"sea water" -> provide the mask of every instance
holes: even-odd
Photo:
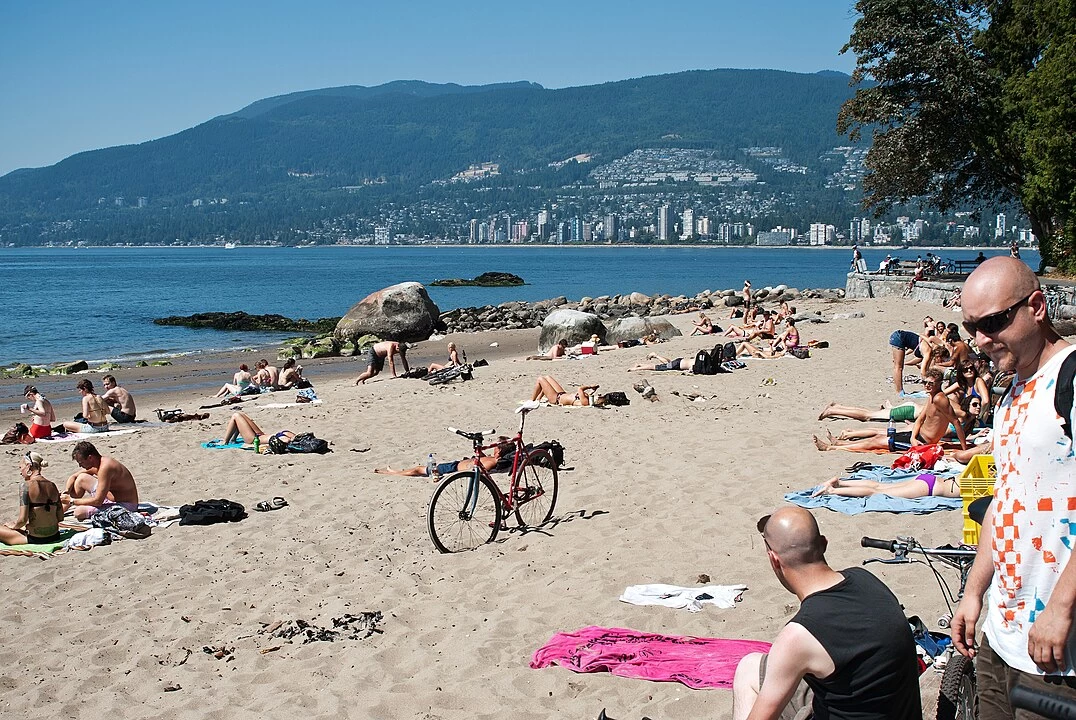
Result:
[[[369,293],[401,281],[423,282],[441,310],[519,300],[534,301],[563,295],[570,299],[634,292],[694,295],[702,290],[739,289],[747,278],[755,288],[780,284],[801,288],[843,288],[851,259],[850,248],[578,247],[467,247],[395,246],[387,247],[224,248],[220,247],[0,248],[0,304],[7,318],[0,334],[0,365],[79,360],[131,360],[275,344],[292,334],[217,331],[153,325],[154,318],[203,312],[242,310],[254,314],[275,313],[298,319],[339,316]],[[524,278],[526,286],[501,288],[429,288],[434,279],[473,277],[488,271],[511,272]],[[888,251],[868,248],[863,254],[873,270]],[[976,250],[942,250],[943,258],[974,259]],[[1023,259],[1036,268],[1039,254],[1025,251]],[[909,260],[924,252],[918,249],[896,253]]]

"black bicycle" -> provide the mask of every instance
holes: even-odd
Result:
[[[892,553],[893,558],[872,558],[862,561],[865,565],[874,562],[889,564],[919,563],[927,565],[935,575],[948,611],[938,619],[938,627],[945,629],[949,628],[955,606],[963,595],[968,575],[977,552],[974,548],[944,546],[931,548],[922,546],[914,537],[899,537],[893,541],[862,537],[862,547],[881,549]],[[971,659],[958,653],[946,636],[941,643],[922,642],[918,643],[931,658],[935,669],[943,668],[936,715],[938,720],[975,720],[978,716],[977,686],[974,665]],[[939,569],[938,565],[955,569],[960,577],[959,590],[954,593]]]

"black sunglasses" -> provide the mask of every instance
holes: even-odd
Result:
[[[1012,321],[1016,310],[1028,302],[1034,291],[1005,310],[984,317],[976,321],[963,321],[962,326],[973,337],[977,332],[981,332],[985,335],[993,335],[1007,327]]]

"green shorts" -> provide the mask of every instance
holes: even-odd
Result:
[[[909,422],[915,420],[918,408],[913,404],[892,407],[890,410],[889,415],[891,421],[904,421]]]

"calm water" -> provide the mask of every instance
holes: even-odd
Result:
[[[0,363],[120,359],[237,348],[279,342],[285,335],[197,330],[152,325],[153,317],[233,310],[310,318],[341,315],[370,292],[398,282],[474,276],[487,271],[509,271],[521,276],[530,284],[515,288],[427,288],[441,310],[516,300],[532,301],[564,295],[571,299],[627,292],[693,294],[705,289],[740,288],[747,277],[756,288],[783,283],[797,288],[844,287],[851,254],[848,249],[529,247],[328,247],[324,248],[166,248],[0,249],[0,307],[8,308],[0,342]],[[865,250],[868,266],[876,267],[887,251]],[[941,253],[952,259],[973,259],[977,251],[955,250]],[[1039,255],[1029,252],[1023,258],[1036,268]],[[915,253],[906,250],[901,256],[914,259]]]

